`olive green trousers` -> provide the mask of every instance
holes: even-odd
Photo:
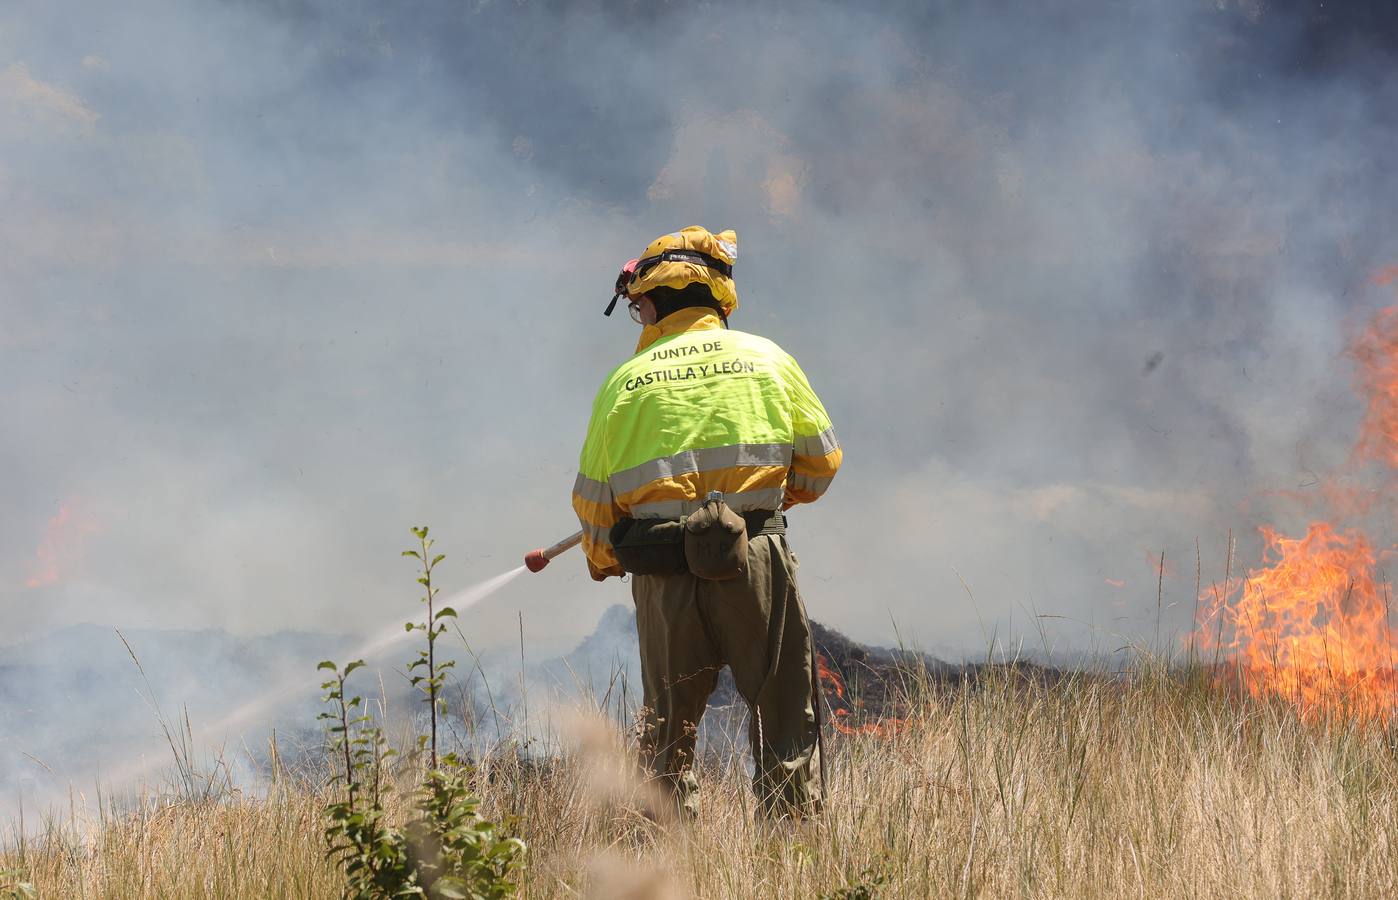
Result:
[[[689,574],[633,576],[632,589],[636,607],[645,710],[642,750],[646,762],[686,812],[698,812],[697,782],[692,769],[698,726],[722,666],[730,666],[737,689],[749,705],[749,737],[754,763],[754,789],[762,812],[774,817],[817,813],[822,798],[814,776],[819,764],[816,717],[813,704],[810,626],[794,578],[796,565],[783,535],[757,535],[749,540],[747,576],[724,582],[705,581]]]

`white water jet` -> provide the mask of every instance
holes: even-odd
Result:
[[[249,700],[201,730],[208,737],[200,742],[206,746],[225,746],[231,731],[261,718],[288,700],[319,692],[326,672],[309,673],[313,661],[302,660],[278,673],[275,680],[278,686]],[[466,588],[434,603],[436,609],[449,606],[461,613],[491,596],[528,570],[522,565],[516,568]],[[402,624],[409,616],[402,616],[391,626],[385,626],[346,655],[343,662],[364,659],[366,663],[411,635]],[[105,772],[102,780],[109,785],[117,786],[148,773],[169,760],[155,755],[128,761]]]

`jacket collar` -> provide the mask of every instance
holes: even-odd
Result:
[[[645,326],[642,332],[635,352],[639,354],[656,341],[662,338],[693,331],[716,330],[723,327],[720,317],[710,309],[703,307],[687,307],[674,312],[656,324]]]

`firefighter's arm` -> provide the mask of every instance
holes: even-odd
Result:
[[[799,503],[814,502],[824,494],[842,463],[842,451],[829,416],[796,361],[788,356],[783,369],[783,378],[791,416],[793,436],[793,459],[786,481],[783,509]]]
[[[625,574],[614,555],[609,536],[610,529],[623,514],[615,500],[608,479],[606,436],[605,432],[610,406],[606,401],[607,389],[604,385],[595,402],[584,445],[580,455],[579,471],[572,491],[572,504],[582,527],[582,544],[590,576],[597,581]]]
[[[594,580],[601,581],[612,575],[621,576],[624,572],[616,560],[610,541],[609,532],[611,527],[621,516],[619,509],[611,498],[610,487],[604,482],[599,482],[580,472],[575,483],[572,502],[582,527],[582,546],[586,558],[589,573]]]

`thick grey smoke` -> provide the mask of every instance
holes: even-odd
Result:
[[[458,586],[493,575],[576,527],[566,501],[593,390],[635,341],[630,323],[598,316],[617,266],[657,234],[691,223],[739,231],[740,327],[771,336],[800,359],[836,421],[848,463],[825,502],[792,515],[804,593],[812,615],[865,641],[911,640],[946,656],[984,653],[992,640],[1061,652],[1113,649],[1155,631],[1157,553],[1166,551],[1164,631],[1188,626],[1198,538],[1206,580],[1221,573],[1226,531],[1237,530],[1246,563],[1257,523],[1301,524],[1302,508],[1270,491],[1304,491],[1347,450],[1358,412],[1341,354],[1348,325],[1391,298],[1368,277],[1394,258],[1395,16],[1383,7],[1218,0],[1185,3],[675,4],[228,2],[143,2],[30,5],[0,9],[0,413],[5,517],[0,518],[0,613],[11,641],[81,621],[144,628],[367,631],[413,612],[412,571],[396,556],[412,523],[431,523]],[[484,602],[463,625],[482,647],[524,639],[541,657],[571,646],[626,589],[589,582],[576,555]]]

